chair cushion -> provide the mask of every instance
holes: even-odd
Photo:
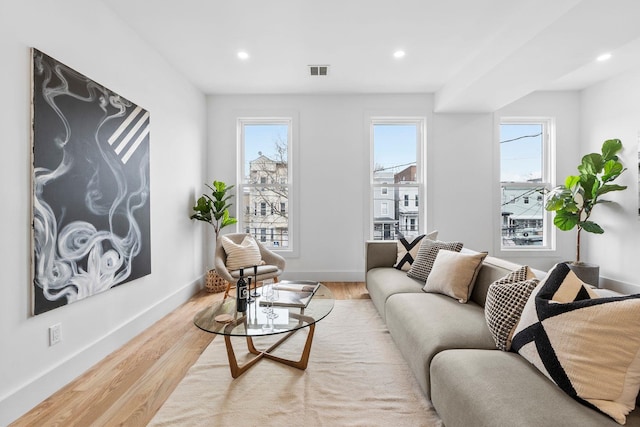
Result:
[[[270,273],[274,273],[278,271],[277,266],[269,265],[260,265],[257,269],[257,276],[259,276]],[[253,268],[248,268],[243,271],[244,277],[251,277],[256,275]],[[235,278],[240,278],[240,269],[234,270],[230,272],[231,276]]]

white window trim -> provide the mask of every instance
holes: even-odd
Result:
[[[500,137],[500,124],[534,124],[542,123],[545,134],[543,141],[543,164],[542,177],[551,190],[556,184],[556,134],[555,119],[551,117],[527,116],[498,116],[495,120],[495,155],[496,167],[494,171],[497,183],[494,204],[495,208],[494,215],[494,244],[496,256],[507,256],[518,254],[532,254],[554,256],[556,252],[556,242],[557,230],[553,223],[553,213],[544,210],[544,232],[547,238],[544,246],[526,246],[502,247],[501,226],[501,206],[502,202],[500,168],[501,156]],[[517,184],[527,185],[525,182]]]
[[[371,240],[374,236],[374,226],[373,222],[374,204],[373,197],[375,188],[388,187],[395,187],[404,188],[417,185],[419,200],[424,201],[418,205],[419,222],[418,227],[418,232],[422,234],[426,233],[427,221],[426,214],[427,210],[425,201],[427,200],[426,193],[426,177],[427,161],[426,156],[427,146],[427,140],[426,117],[422,116],[385,116],[373,115],[368,117],[369,154],[368,189],[365,193],[368,197],[366,202],[368,207],[368,221],[365,222],[366,226],[365,235]],[[374,126],[381,124],[415,124],[417,129],[416,160],[416,184],[374,184],[373,178],[374,160]]]
[[[234,201],[237,219],[236,232],[244,232],[246,226],[242,219],[242,204],[238,198],[242,197],[241,190],[243,186],[243,171],[245,158],[244,147],[244,125],[261,124],[271,124],[276,123],[288,125],[288,148],[287,152],[288,192],[287,210],[288,218],[288,240],[289,246],[285,248],[269,248],[274,252],[278,253],[286,258],[294,258],[299,256],[299,228],[298,224],[299,200],[299,194],[297,182],[299,178],[297,169],[298,157],[297,149],[298,131],[298,113],[294,111],[282,111],[277,114],[265,116],[258,114],[247,114],[238,117],[236,123],[236,148],[237,152],[236,181],[236,197]]]

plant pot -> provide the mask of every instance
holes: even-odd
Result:
[[[585,263],[580,263],[566,262],[566,263],[579,279],[585,283],[592,285],[599,288],[599,266],[595,264]]]
[[[224,292],[227,288],[227,281],[220,277],[215,270],[209,270],[207,273],[205,287],[208,292],[215,293]]]

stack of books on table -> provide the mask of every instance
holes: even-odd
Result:
[[[274,284],[274,288],[278,290],[278,298],[273,302],[273,306],[292,307],[306,308],[312,298],[319,287],[320,283],[312,281],[283,281]],[[261,300],[259,305],[268,305],[268,301]]]

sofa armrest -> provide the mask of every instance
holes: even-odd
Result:
[[[382,267],[393,267],[397,260],[397,243],[395,240],[391,241],[387,240],[378,240],[374,241],[365,241],[366,272],[373,268]]]

